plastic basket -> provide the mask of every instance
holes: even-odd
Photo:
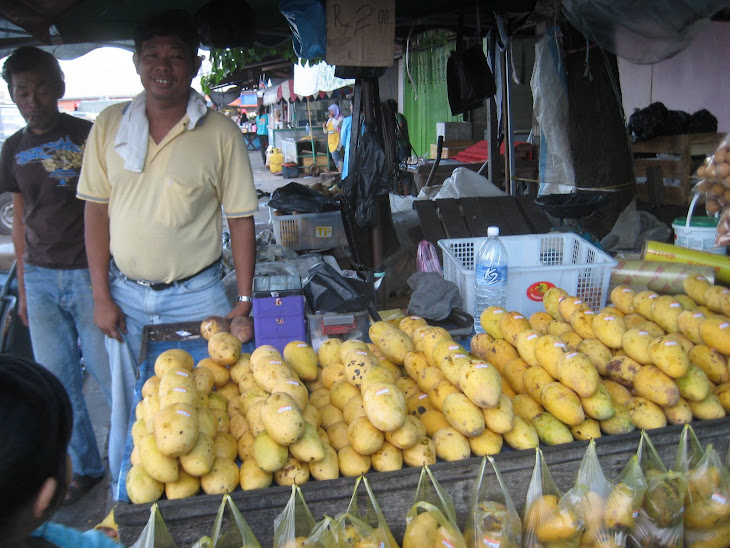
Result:
[[[617,262],[605,253],[575,234],[554,232],[545,234],[500,237],[507,251],[509,268],[507,292],[507,309],[520,312],[527,317],[533,313],[544,309],[542,299],[544,292],[554,285],[580,298],[595,311],[605,306],[609,288],[610,274]],[[438,242],[443,252],[443,264],[444,278],[457,284],[464,302],[464,309],[470,313],[474,312],[475,275],[474,268],[475,255],[486,238],[466,238],[462,239],[445,239]]]
[[[340,211],[306,214],[272,216],[274,235],[279,244],[295,250],[321,250],[344,246],[348,244],[342,221]]]

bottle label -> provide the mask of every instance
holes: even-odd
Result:
[[[491,266],[476,264],[476,275],[477,283],[481,285],[506,285],[507,281],[507,273],[508,271],[507,266]]]

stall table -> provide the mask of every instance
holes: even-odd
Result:
[[[243,137],[246,144],[247,150],[252,151],[259,150],[260,148],[256,143],[257,136],[257,132],[242,132]]]
[[[191,498],[158,501],[159,509],[175,542],[180,546],[190,546],[202,536],[211,535],[221,495],[199,495]],[[405,530],[405,517],[413,501],[421,468],[406,468],[395,472],[369,472],[367,476],[377,500],[396,539],[401,540]],[[291,493],[290,486],[274,486],[265,489],[246,492],[237,489],[231,496],[262,546],[271,546],[273,542],[273,521],[286,505]],[[171,347],[184,348],[199,357],[206,347],[199,335],[197,323],[156,326],[146,330],[142,353],[146,358],[142,363],[136,397],[158,354]],[[443,488],[453,497],[459,527],[463,529],[475,480],[481,464],[480,457],[455,462],[440,462],[430,467]],[[326,481],[310,481],[302,486],[303,495],[316,520],[321,520],[324,514],[334,516],[346,510],[356,478],[342,477]],[[535,460],[535,450],[514,451],[505,445],[501,453],[493,456],[518,511],[522,510]],[[596,450],[606,478],[615,479],[638,448],[641,433],[637,431],[627,434],[604,437],[596,440]],[[577,441],[573,443],[543,448],[546,461],[559,489],[566,490],[573,486],[579,466],[589,442]],[[134,505],[120,501],[115,508],[115,517],[119,527],[120,540],[125,545],[132,545],[140,535],[149,518],[151,504]],[[730,418],[692,423],[695,432],[702,445],[712,442],[721,456],[725,455],[730,437]],[[648,431],[650,439],[666,465],[671,466],[674,461],[682,427],[678,425]]]

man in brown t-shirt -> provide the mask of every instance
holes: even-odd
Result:
[[[101,459],[82,389],[82,356],[87,370],[96,378],[111,403],[110,373],[103,335],[94,324],[91,285],[84,243],[84,203],[75,197],[85,143],[92,123],[59,112],[58,101],[65,92],[64,77],[58,61],[50,54],[34,47],[24,47],[14,51],[2,67],[2,77],[7,83],[10,94],[28,125],[7,139],[0,155],[0,192],[13,192],[14,218],[12,236],[17,261],[19,314],[24,323],[29,326],[35,359],[59,378],[67,391],[73,407],[74,423],[69,449],[74,473],[65,500],[66,505],[74,502],[103,477],[105,469]]]

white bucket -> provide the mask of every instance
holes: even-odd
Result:
[[[715,242],[717,219],[710,217],[692,217],[695,204],[701,195],[696,193],[689,207],[687,217],[676,218],[672,224],[674,232],[674,244],[681,247],[717,254],[725,255],[725,246],[716,247]]]

